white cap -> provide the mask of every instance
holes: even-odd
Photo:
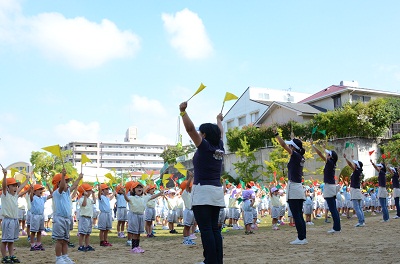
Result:
[[[300,148],[295,144],[293,140],[289,140],[291,141],[286,141],[284,142],[288,145],[291,145],[297,149],[298,150],[300,150]]]
[[[375,165],[378,167],[382,167],[383,168],[384,167],[383,164],[380,163]]]
[[[361,168],[359,162],[357,160],[353,160],[353,163],[357,165],[358,168]]]
[[[332,151],[325,149],[325,152],[331,156],[332,156]]]

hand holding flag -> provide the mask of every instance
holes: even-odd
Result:
[[[187,102],[197,94],[199,93],[207,87],[202,83],[201,83],[199,87],[195,93],[185,102]]]
[[[226,101],[235,100],[239,98],[235,95],[231,93],[227,92],[226,93],[223,103],[221,110],[221,114],[222,113],[224,106],[224,104]]]

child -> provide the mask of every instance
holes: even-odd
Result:
[[[251,230],[251,226],[253,222],[253,210],[252,208],[254,204],[255,199],[255,195],[254,191],[250,188],[250,189],[245,190],[242,192],[243,202],[243,219],[245,227],[245,233],[246,235],[253,234],[255,233]]]
[[[56,241],[55,248],[56,260],[56,264],[60,263],[75,263],[68,256],[68,245],[70,238],[70,229],[72,216],[71,207],[72,206],[70,197],[71,191],[74,191],[77,187],[79,182],[83,177],[83,173],[79,174],[79,176],[72,185],[73,186],[69,187],[68,183],[71,179],[69,175],[66,172],[65,168],[63,168],[61,173],[56,174],[53,178],[52,183],[54,187],[53,196],[54,213],[53,222],[53,227],[52,238]]]
[[[192,188],[193,180],[193,174],[189,172],[188,175],[188,180],[183,181],[180,186],[182,190],[182,197],[184,204],[185,208],[183,214],[183,221],[184,225],[183,232],[183,238],[184,236],[183,243],[185,245],[196,245],[196,243],[192,240],[196,238],[195,234],[191,234],[190,230],[194,223],[194,215],[192,209],[191,188]]]
[[[112,214],[110,204],[110,200],[114,198],[114,194],[109,197],[109,189],[108,185],[103,183],[101,185],[99,182],[98,189],[98,194],[99,206],[100,214],[98,218],[98,229],[100,230],[99,234],[100,242],[100,246],[112,246],[112,244],[108,242],[108,232],[111,230],[112,226]]]
[[[145,218],[145,230],[147,234],[147,237],[152,238],[156,236],[153,233],[153,221],[155,220],[156,212],[155,208],[156,206],[156,199],[149,199],[147,203],[146,204],[144,220]],[[149,198],[154,195],[154,193],[156,189],[156,185],[152,184],[151,184],[147,186],[146,191],[146,199]]]
[[[132,247],[131,252],[136,254],[137,253],[144,253],[144,250],[140,246],[140,234],[144,232],[144,217],[143,215],[145,210],[145,206],[148,201],[156,198],[164,194],[161,192],[155,195],[149,196],[143,196],[143,187],[138,181],[133,183],[131,189],[131,196],[128,197],[124,189],[124,199],[128,202],[129,206],[130,213],[128,217],[128,233],[132,234]]]
[[[168,219],[168,227],[170,231],[169,232],[173,234],[177,234],[178,233],[174,228],[174,223],[177,223],[177,216],[176,212],[177,202],[176,192],[174,189],[170,189],[168,192],[168,197],[164,197],[167,203],[167,208],[169,209],[168,214],[167,221]]]
[[[274,188],[271,188],[271,196],[270,201],[271,211],[272,225],[272,229],[275,230],[279,230],[278,224],[277,226],[279,216],[280,208],[280,197],[278,194],[278,190],[276,187],[272,187]]]
[[[124,198],[124,195],[122,191],[122,185],[118,185],[116,188],[116,195],[115,193],[116,199],[117,211],[116,216],[117,214],[117,222],[118,220],[117,227],[118,237],[121,238],[125,238],[124,230],[127,219],[127,203]]]
[[[313,209],[313,200],[311,196],[310,188],[306,188],[306,199],[304,203],[304,207],[303,209],[304,213],[306,216],[306,224],[309,225],[314,225],[314,224],[311,219],[311,217]]]
[[[81,196],[78,202],[80,208],[78,224],[79,244],[78,251],[86,252],[87,251],[94,251],[95,249],[90,246],[90,235],[92,231],[93,206],[96,202],[94,193],[90,184],[84,183],[78,188],[78,190]],[[92,199],[88,198],[92,195]]]
[[[7,178],[7,170],[3,169],[3,173],[4,175],[2,183],[2,196],[1,194],[2,214],[3,218],[2,225],[2,236],[1,251],[3,259],[2,258],[2,263],[20,263],[20,261],[14,254],[14,241],[18,240],[19,229],[18,212],[18,194],[25,186],[29,180],[29,176],[26,177],[26,179],[22,185],[19,185],[14,178]],[[9,255],[7,257],[7,252],[6,247],[8,247]]]
[[[44,187],[40,184],[35,184],[31,186],[30,197],[31,207],[30,212],[31,210],[30,219],[30,239],[31,247],[30,251],[35,251],[39,250],[43,252],[44,248],[41,243],[41,232],[44,231],[44,205],[47,200],[52,198],[52,195],[46,196],[42,196],[44,191]],[[36,234],[37,239],[36,244],[34,239]]]

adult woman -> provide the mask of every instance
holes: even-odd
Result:
[[[370,161],[373,166],[378,172],[378,186],[379,186],[378,190],[378,194],[379,202],[381,206],[383,215],[383,219],[382,222],[388,222],[389,220],[389,213],[387,205],[387,198],[388,194],[386,188],[386,167],[384,163],[374,164],[372,160],[370,160]]]
[[[399,176],[397,168],[391,166],[389,171],[392,176],[393,195],[395,201],[396,211],[396,215],[392,218],[396,219],[400,218],[400,205],[399,201],[400,195],[400,189]]]
[[[303,216],[302,207],[303,209],[303,203],[305,199],[305,191],[302,184],[303,171],[304,161],[305,161],[303,156],[305,152],[302,146],[302,142],[298,139],[294,138],[289,141],[284,141],[279,135],[276,131],[276,127],[272,130],[275,134],[275,136],[279,143],[290,155],[290,159],[288,165],[288,174],[287,197],[288,203],[294,219],[298,235],[298,238],[289,244],[298,245],[307,244],[308,242],[306,238],[306,225]]]
[[[357,227],[361,227],[365,226],[365,221],[364,214],[362,208],[362,202],[363,196],[360,190],[363,167],[363,163],[360,161],[354,160],[351,162],[348,160],[346,154],[343,154],[344,159],[345,158],[348,165],[353,171],[350,178],[350,193],[351,199],[353,203],[353,208],[355,211],[358,219],[358,223],[354,226]]]
[[[201,125],[198,133],[193,123],[186,112],[187,102],[182,102],[179,107],[181,114],[183,123],[188,134],[197,148],[197,150],[193,158],[194,174],[194,180],[192,190],[192,207],[194,215],[200,230],[203,247],[204,263],[209,264],[223,263],[223,252],[222,237],[218,225],[218,220],[220,208],[225,206],[223,188],[221,184],[222,160],[223,162],[224,148],[221,138],[223,134],[222,122],[223,118],[221,112],[217,117],[217,124],[206,123]]]
[[[325,149],[326,156],[322,154],[322,152],[314,145],[311,140],[311,143],[317,154],[325,161],[324,174],[324,185],[323,196],[327,203],[332,216],[333,222],[333,228],[327,232],[333,234],[341,231],[341,226],[339,213],[336,207],[336,201],[335,201],[337,193],[337,187],[335,179],[335,170],[338,157],[337,153],[334,151]]]

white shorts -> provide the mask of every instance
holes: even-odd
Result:
[[[194,223],[194,214],[192,210],[186,209],[183,212],[183,224],[186,226],[192,226]],[[221,210],[220,213],[221,215]]]
[[[26,210],[24,209],[18,209],[18,220],[20,220],[25,221],[26,219]]]
[[[52,238],[56,240],[62,240],[69,241],[70,237],[70,232],[71,218],[69,217],[63,217],[55,215],[53,219],[53,223]]]
[[[168,217],[167,216],[167,221],[170,223],[177,223],[177,217],[176,210],[169,210]]]
[[[156,212],[155,208],[153,208],[147,207],[145,210],[144,216],[144,220],[147,221],[153,221],[155,220]]]
[[[112,228],[112,216],[111,212],[100,212],[100,214],[98,218],[98,229],[101,230],[111,230]]]
[[[280,211],[280,207],[278,206],[273,206],[271,209],[271,218],[276,219],[280,218],[279,217]]]
[[[30,231],[33,232],[40,232],[44,230],[44,216],[42,215],[31,215],[30,218]]]
[[[144,215],[142,214],[137,214],[130,212],[128,212],[128,225],[127,232],[133,234],[140,234],[144,233]]]
[[[117,207],[117,221],[127,221],[127,208],[125,207]]]
[[[92,232],[92,218],[90,217],[85,216],[81,216],[79,217],[78,228],[78,233],[84,235],[90,235]]]
[[[18,219],[8,218],[4,218],[2,222],[2,242],[14,242],[18,240],[19,230],[19,223]]]

